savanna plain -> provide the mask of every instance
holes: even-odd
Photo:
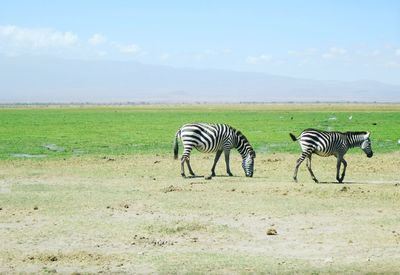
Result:
[[[194,104],[189,105],[101,106],[3,106],[0,110],[0,273],[132,273],[225,274],[268,273],[400,273],[400,105],[392,104],[253,104],[219,105]],[[220,160],[216,170],[217,176],[210,180],[204,178],[209,172],[215,155],[192,152],[191,165],[198,178],[184,178],[180,177],[180,162],[173,159],[173,141],[178,128],[188,122],[228,123],[244,133],[256,150],[254,178],[245,178],[240,156],[235,150],[231,154],[231,167],[234,177],[226,177],[224,160]],[[297,184],[292,181],[294,165],[300,154],[299,145],[290,139],[289,133],[300,134],[301,130],[311,127],[326,130],[349,131],[370,131],[374,156],[368,159],[360,149],[352,149],[345,157],[349,165],[343,185],[335,182],[336,158],[313,157],[313,169],[320,183],[313,182],[304,164],[300,167]]]

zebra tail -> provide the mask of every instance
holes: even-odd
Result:
[[[174,159],[177,160],[178,158],[179,145],[178,142],[178,135],[180,135],[180,130],[176,133],[175,137],[174,146]]]
[[[293,141],[297,141],[297,139],[295,135],[291,133],[289,133],[290,136]]]

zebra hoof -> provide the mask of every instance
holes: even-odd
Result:
[[[228,172],[228,174],[227,172],[228,176],[232,177],[234,175],[232,173]]]
[[[315,178],[313,179],[315,183],[319,183],[319,181]]]
[[[293,178],[294,182],[297,183],[297,181],[298,183],[297,178]]]
[[[215,172],[212,172],[210,176],[211,177],[212,177],[216,176]]]
[[[183,173],[180,175],[184,178],[186,178],[186,175]]]
[[[212,179],[212,175],[208,176],[205,176],[204,179],[207,180],[211,180]]]

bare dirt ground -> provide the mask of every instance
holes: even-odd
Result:
[[[180,178],[179,161],[174,161],[171,156],[150,155],[119,157],[78,158],[64,160],[21,160],[0,162],[0,272],[5,273],[156,273],[333,273],[400,272],[400,266],[400,153],[382,154],[369,159],[360,153],[347,155],[348,169],[344,184],[335,183],[335,158],[313,157],[313,169],[321,184],[314,184],[304,164],[300,169],[297,184],[291,181],[292,173],[297,155],[285,154],[259,154],[256,159],[256,170],[253,178],[245,178],[236,153],[231,160],[234,177],[218,176],[209,181],[200,176],[208,175],[214,155],[193,154],[192,167],[199,177],[188,179]],[[217,173],[225,175],[223,159],[217,168]]]

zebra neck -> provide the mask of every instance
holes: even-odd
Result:
[[[349,148],[360,147],[364,140],[364,135],[356,135],[352,134],[354,135],[347,135],[347,140]]]
[[[243,159],[247,157],[248,153],[248,149],[247,151],[245,147],[241,149],[237,148],[238,152],[239,152]]]
[[[243,136],[239,135],[238,135],[236,139],[236,148],[244,160],[244,158],[246,158],[249,153],[249,149],[250,145],[246,139]]]

